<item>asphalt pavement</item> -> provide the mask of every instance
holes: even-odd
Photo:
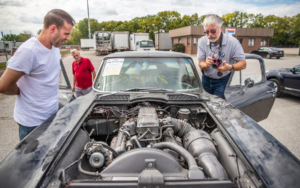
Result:
[[[300,130],[300,118],[299,114],[300,108],[300,98],[288,95],[284,95],[281,97],[276,99],[268,118],[258,123],[276,138],[284,145],[300,160],[300,136],[299,138]],[[18,136],[18,127],[13,118],[13,112],[16,96],[8,96],[1,94],[0,95],[0,161],[19,143]],[[287,56],[280,59],[265,59],[265,64],[266,70],[278,68],[288,68],[300,64],[300,56]],[[82,56],[90,59],[97,71],[102,61],[104,56],[96,56],[94,51],[81,51]],[[72,56],[68,55],[62,59],[71,83],[73,78],[72,71],[72,62],[74,61]],[[197,60],[196,55],[192,56],[196,65]]]

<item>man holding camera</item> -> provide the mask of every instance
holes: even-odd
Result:
[[[238,71],[242,70],[246,68],[246,64],[245,55],[242,47],[239,41],[235,38],[222,32],[222,26],[223,22],[222,18],[217,15],[213,14],[208,14],[205,19],[203,23],[205,36],[201,38],[198,42],[197,58],[198,58],[200,68],[202,72],[202,84],[206,92],[223,98],[225,88],[229,78],[232,71]]]

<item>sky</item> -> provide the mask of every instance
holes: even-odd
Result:
[[[182,15],[191,15],[197,12],[199,16],[209,13],[214,13],[221,16],[225,14],[237,11],[256,14],[271,15],[271,14],[282,17],[285,16],[293,16],[300,13],[300,0],[216,0],[212,1],[204,0],[108,0],[88,0],[89,4],[89,10],[90,18],[98,19],[98,22],[113,20],[118,21],[128,21],[136,17],[140,17],[148,15],[154,15],[162,11],[176,11]],[[43,18],[51,9],[62,9],[68,12],[75,20],[77,22],[87,17],[87,0],[4,0],[0,0],[0,30],[5,34],[18,34],[24,31],[29,31],[35,36],[37,35],[37,31],[43,27]]]

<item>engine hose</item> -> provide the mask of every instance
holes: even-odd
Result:
[[[198,167],[196,162],[193,156],[183,148],[182,147],[178,145],[173,143],[163,142],[161,143],[157,143],[152,146],[155,148],[160,149],[164,149],[166,148],[171,149],[175,151],[179,154],[185,159],[188,164],[189,168],[189,170],[198,170]]]
[[[92,176],[99,176],[102,180],[102,177],[100,173],[96,172],[90,172],[82,169],[82,165],[81,167],[82,161],[82,157],[81,159],[78,163],[78,169],[81,173]]]
[[[223,167],[217,159],[218,155],[217,151],[211,138],[206,132],[202,130],[198,130],[194,128],[188,123],[184,121],[177,119],[168,117],[164,120],[167,120],[167,125],[173,125],[174,134],[182,138],[183,138],[183,143],[184,147],[193,157],[197,159],[197,164],[202,167],[204,172],[207,177],[212,178],[224,179],[228,179],[227,174]],[[180,154],[182,153],[177,152]]]
[[[116,151],[109,146],[105,144],[102,144],[102,146],[112,152],[112,153],[115,159],[116,158],[120,155],[116,152]]]

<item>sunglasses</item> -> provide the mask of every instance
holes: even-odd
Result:
[[[203,32],[206,34],[209,34],[209,32],[213,34],[217,33],[216,32],[216,30],[209,30],[211,31],[207,30]]]
[[[74,55],[73,58],[78,57],[78,55]]]

